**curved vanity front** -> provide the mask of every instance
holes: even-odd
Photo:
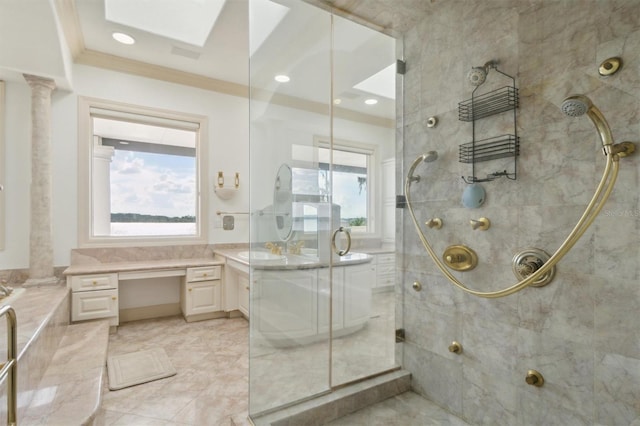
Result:
[[[280,259],[249,261],[238,256],[238,252],[225,251],[217,254],[227,257],[227,266],[245,275],[251,269],[251,311],[249,317],[254,331],[269,344],[279,346],[302,344],[328,338],[330,313],[329,304],[331,299],[332,335],[336,337],[352,333],[364,327],[370,318],[371,310],[372,284],[375,280],[375,267],[371,262],[373,257],[363,253],[352,253],[334,260],[332,269],[328,263],[319,262],[317,258],[303,255],[285,255]],[[333,282],[333,293],[329,288]]]

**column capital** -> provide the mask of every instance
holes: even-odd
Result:
[[[27,74],[23,74],[23,76],[31,88],[34,89],[38,87],[43,88],[50,89],[48,90],[53,91],[56,87],[55,81],[51,79],[33,75]]]

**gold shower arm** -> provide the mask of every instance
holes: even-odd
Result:
[[[517,292],[528,286],[536,281],[558,263],[575,244],[586,231],[595,219],[603,207],[613,189],[618,174],[619,166],[618,155],[609,153],[606,157],[607,161],[603,175],[592,198],[588,204],[582,216],[562,244],[543,266],[535,272],[512,286],[502,290],[489,292],[483,292],[470,289],[452,275],[441,262],[424,235],[419,225],[412,207],[410,197],[410,190],[411,180],[407,178],[405,184],[405,194],[410,215],[418,232],[418,236],[426,250],[436,265],[450,282],[464,291],[475,296],[486,298],[497,298],[507,296]],[[423,157],[419,157],[416,162],[421,161]]]

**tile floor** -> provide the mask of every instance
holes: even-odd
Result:
[[[246,424],[248,392],[248,323],[244,318],[223,319],[186,323],[181,316],[132,322],[121,325],[117,333],[110,336],[108,355],[132,352],[157,347],[164,348],[178,373],[172,377],[116,391],[109,391],[105,379],[101,412],[97,416],[96,424],[103,426],[174,425],[225,426]]]
[[[248,402],[248,374],[249,364],[248,347],[249,323],[243,318],[223,319],[186,323],[181,316],[126,323],[120,326],[117,333],[110,336],[108,355],[132,352],[157,347],[164,348],[178,373],[172,377],[116,391],[109,391],[106,376],[104,380],[102,407],[94,423],[98,426],[190,425],[207,426],[244,426],[249,424],[247,420]],[[331,423],[336,426],[437,425],[464,425],[465,423],[414,393],[408,392]],[[366,332],[352,342],[366,342]],[[393,292],[377,298],[392,300]],[[276,388],[284,389],[278,384],[273,384],[269,390]]]

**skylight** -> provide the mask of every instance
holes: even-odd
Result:
[[[357,84],[353,88],[390,99],[395,99],[395,62],[377,73]]]
[[[268,0],[253,0],[250,4],[249,16],[250,22],[250,56],[252,56],[260,47],[266,39],[274,30],[289,11],[287,7]]]
[[[200,47],[204,45],[224,5],[227,0],[164,0],[160,1],[138,0],[105,0],[105,17],[109,21]]]

